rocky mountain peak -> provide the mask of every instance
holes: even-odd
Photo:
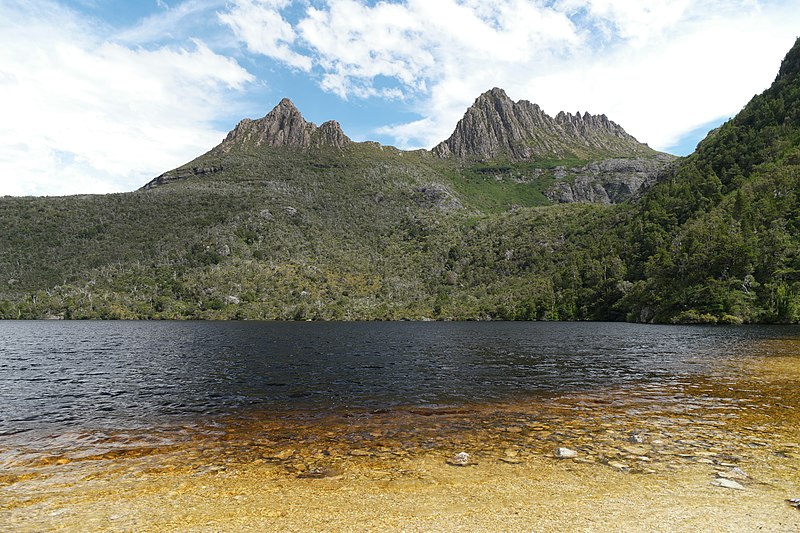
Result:
[[[343,132],[338,122],[334,121],[325,122],[319,129],[313,122],[306,121],[301,113],[290,99],[284,97],[269,113],[262,118],[257,120],[247,119],[242,120],[226,137],[222,144],[218,148],[227,153],[236,147],[249,146],[292,146],[296,147],[325,146],[343,147],[351,141]]]
[[[537,105],[525,100],[514,102],[502,88],[494,88],[479,96],[458,123],[452,135],[433,149],[434,154],[444,158],[452,156],[483,160],[498,158],[507,158],[511,160],[524,160],[539,157],[599,154],[611,156],[625,156],[653,152],[647,146],[640,143],[604,115],[560,113],[553,119]]]
[[[453,155],[460,157],[473,157],[484,159],[507,156],[513,159],[528,159],[534,155],[533,147],[527,142],[531,131],[542,130],[552,134],[552,125],[548,123],[548,118],[538,106],[527,101],[515,102],[509,98],[503,89],[493,88],[478,97],[459,122],[450,138],[435,147],[432,151],[441,157]]]
[[[338,121],[331,120],[322,124],[312,135],[311,140],[311,144],[318,147],[325,146],[329,146],[341,148],[352,142],[350,138],[345,135]]]

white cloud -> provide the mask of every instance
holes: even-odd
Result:
[[[220,141],[225,134],[212,127],[229,92],[240,90],[254,78],[234,61],[215,53],[199,40],[184,48],[130,48],[107,40],[100,29],[53,3],[32,4],[12,3],[0,8],[0,132],[0,194],[62,194],[122,191],[137,188],[156,175],[196,157]]]
[[[631,41],[632,45],[637,46],[645,43],[685,18],[693,3],[692,0],[649,0],[645,2],[638,0],[562,0],[558,5],[560,9],[570,12],[586,11],[590,18],[603,33],[606,38],[616,37]],[[720,2],[705,0],[705,10],[713,2],[719,7]]]
[[[125,29],[115,36],[115,41],[123,43],[140,44],[194,36],[192,32],[197,31],[197,26],[211,18],[213,21],[213,15],[209,16],[216,9],[223,8],[226,4],[226,0],[186,0],[172,7],[161,0],[157,0],[157,5],[164,10],[145,18],[132,27]]]
[[[233,6],[230,11],[219,15],[220,20],[231,27],[238,37],[246,43],[249,51],[268,56],[281,61],[292,67],[305,71],[310,70],[312,64],[310,58],[291,49],[291,45],[296,42],[297,36],[291,24],[284,19],[280,11],[290,4],[290,0],[235,0]]]
[[[293,24],[279,14],[285,3],[239,0],[235,9],[222,16],[250,49],[295,66],[289,53],[301,55],[323,89],[346,99],[350,97],[404,98],[421,118],[405,124],[386,125],[375,132],[395,137],[401,147],[429,147],[448,136],[458,119],[478,94],[494,86],[505,87],[512,97],[534,101],[551,114],[563,110],[605,113],[641,140],[662,149],[671,145],[683,134],[706,122],[735,114],[752,95],[764,89],[775,75],[780,59],[794,42],[800,22],[796,2],[761,2],[754,0],[565,0],[546,2],[539,0],[500,0],[490,3],[477,0],[406,0],[373,4],[355,0],[325,0],[308,7]],[[279,29],[242,20],[244,4],[252,21],[261,12],[280,17]],[[258,45],[264,40],[285,46],[282,50]]]

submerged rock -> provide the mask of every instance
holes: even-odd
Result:
[[[640,446],[627,445],[622,447],[623,451],[631,455],[638,456],[646,456],[649,451],[647,448]]]
[[[734,479],[745,480],[749,478],[749,477],[741,468],[737,467],[732,467],[729,471],[725,472],[717,472],[716,475],[718,478],[727,479]]]
[[[471,459],[470,455],[466,452],[463,451],[456,454],[451,458],[446,463],[452,466],[469,466],[474,464]]]
[[[711,484],[718,487],[726,488],[736,490],[745,490],[745,487],[739,483],[735,481],[730,479],[719,478],[712,481]]]
[[[644,435],[640,433],[633,433],[629,436],[628,440],[630,443],[637,444],[641,444],[645,443],[646,440]]]
[[[564,447],[560,447],[555,450],[554,454],[556,458],[563,459],[573,459],[578,456],[578,452],[574,450]]]
[[[269,458],[283,461],[289,459],[295,455],[295,450],[291,448],[288,448],[272,454]]]

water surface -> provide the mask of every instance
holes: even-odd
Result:
[[[188,420],[208,420],[252,411],[277,412],[289,410],[320,413],[350,409],[384,409],[399,406],[450,406],[468,403],[502,402],[638,384],[666,384],[691,376],[711,374],[734,358],[746,356],[754,344],[769,338],[797,338],[799,328],[741,327],[715,328],[597,323],[279,323],[250,322],[53,322],[0,322],[0,435],[81,430],[135,428]]]
[[[590,530],[600,522],[618,530],[695,531],[717,524],[721,530],[797,531],[800,515],[783,500],[800,495],[800,327],[694,327],[591,323],[269,323],[247,322],[0,322],[0,521],[6,530],[304,530],[365,525],[365,529],[445,529],[461,522],[463,529],[488,529],[500,517],[509,530],[550,523],[553,530]],[[714,485],[719,475],[737,474],[747,472],[740,497]],[[465,469],[449,467],[447,460],[466,450],[477,466]],[[574,462],[557,460],[553,451],[566,446],[579,453]],[[435,524],[424,518],[443,515],[451,517]]]

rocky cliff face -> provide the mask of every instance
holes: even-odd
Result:
[[[560,113],[554,118],[543,112],[538,105],[525,100],[513,102],[502,89],[494,88],[478,97],[459,122],[449,138],[433,148],[433,153],[443,158],[453,156],[470,159],[483,160],[502,158],[519,161],[540,157],[628,156],[654,153],[649,147],[640,143],[604,115]]]
[[[231,131],[217,149],[227,153],[238,147],[249,146],[274,146],[319,147],[328,146],[341,148],[350,143],[350,139],[343,132],[338,122],[334,121],[327,121],[318,128],[314,123],[306,121],[300,112],[289,99],[284,98],[277,106],[264,117],[256,120],[244,119]]]
[[[576,202],[589,203],[616,204],[638,196],[647,188],[658,181],[661,176],[677,158],[668,154],[658,154],[654,156],[628,159],[608,159],[573,168],[557,167],[554,171],[555,183],[543,193],[551,200],[558,203],[571,203]]]

